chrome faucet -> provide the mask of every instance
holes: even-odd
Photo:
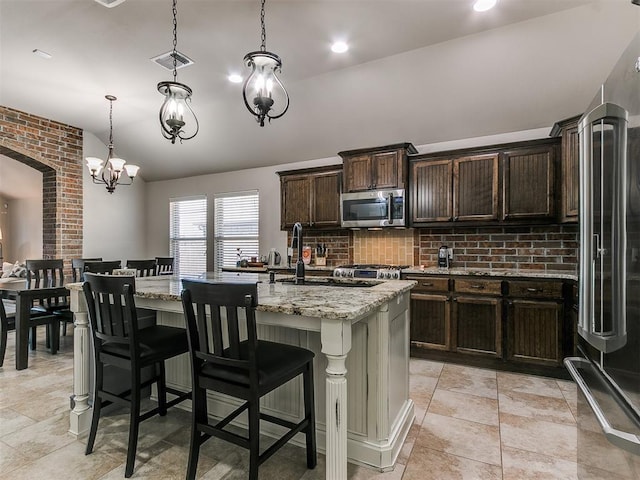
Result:
[[[297,259],[295,271],[295,284],[298,285],[304,283],[305,272],[304,263],[302,259],[302,226],[300,222],[296,222],[293,227],[292,233],[291,246],[292,250],[294,243],[294,238],[297,243]]]

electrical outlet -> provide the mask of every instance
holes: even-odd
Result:
[[[448,248],[448,253],[447,251],[449,261],[450,263],[453,259],[453,248]]]

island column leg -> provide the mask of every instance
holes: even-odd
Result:
[[[351,346],[351,325],[349,321],[329,320],[323,320],[321,330],[322,351],[327,358],[328,362],[326,370],[326,480],[347,480],[347,398],[346,359]]]
[[[71,309],[74,313],[74,360],[72,410],[70,414],[70,427],[69,432],[77,436],[89,431],[91,416],[91,409],[89,405],[90,375],[90,366],[91,352],[88,313],[82,290],[71,290]]]

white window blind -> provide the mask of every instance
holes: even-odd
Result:
[[[207,200],[205,196],[173,199],[170,202],[170,252],[174,259],[174,268],[176,274],[185,276],[198,275],[206,271],[207,237]]]
[[[238,248],[243,258],[259,257],[259,196],[257,191],[232,193],[220,194],[215,195],[214,219],[215,270],[220,271],[222,267],[235,266],[238,259]]]

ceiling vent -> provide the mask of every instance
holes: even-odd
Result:
[[[170,51],[152,58],[151,59],[152,61],[158,64],[168,70],[173,71],[174,56],[173,51]],[[176,61],[176,69],[178,69],[194,64],[194,61],[189,58],[185,55],[177,51],[175,55]]]
[[[126,0],[94,0],[98,3],[108,8],[112,8],[124,2]]]

